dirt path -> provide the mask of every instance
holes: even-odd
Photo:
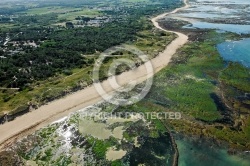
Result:
[[[17,118],[13,121],[0,125],[0,148],[6,147],[14,141],[35,131],[57,120],[69,115],[70,113],[74,112],[83,108],[94,104],[100,101],[102,101],[102,97],[97,93],[95,88],[92,84],[92,86],[69,95],[65,97],[47,104],[34,111]],[[166,49],[155,58],[151,60],[154,69],[154,73],[158,72],[163,68],[167,66],[170,61],[171,57],[175,54],[177,50],[185,44],[188,40],[187,36],[178,32],[168,31],[160,27],[157,20],[162,18],[169,14],[172,14],[177,12],[188,7],[186,0],[184,1],[186,5],[184,7],[176,9],[169,13],[165,13],[158,16],[152,19],[152,21],[155,27],[164,31],[175,33],[179,36],[167,46]],[[147,80],[147,71],[145,65],[138,67],[137,69],[122,73],[122,74],[116,77],[120,85],[124,85],[130,82],[130,80],[136,80],[138,83]],[[111,93],[114,91],[109,84],[109,79],[102,83],[102,85],[106,91]]]

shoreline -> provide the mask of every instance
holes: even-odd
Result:
[[[76,92],[57,100],[51,102],[46,105],[42,106],[36,110],[23,115],[10,122],[0,125],[0,148],[2,149],[7,147],[15,141],[22,137],[26,136],[31,133],[41,128],[46,126],[55,121],[69,115],[70,113],[74,112],[83,108],[94,104],[103,100],[101,96],[96,92],[94,85],[92,85],[87,88]],[[152,65],[154,70],[154,74],[156,73],[168,65],[172,57],[177,51],[181,47],[188,42],[188,37],[181,33],[173,31],[169,31],[164,29],[160,27],[157,21],[162,18],[169,14],[172,14],[184,9],[188,8],[187,0],[183,0],[185,5],[186,6],[178,8],[171,12],[162,14],[150,19],[155,27],[166,32],[175,33],[178,37],[172,41],[169,45],[167,45],[164,51],[160,53],[157,57],[151,60]],[[147,70],[144,64],[134,70],[128,71],[116,76],[118,81],[120,85],[124,85],[130,82],[130,80],[135,80],[139,83],[145,81],[147,78]],[[107,93],[112,94],[113,90],[112,86],[109,85],[109,78],[101,83],[101,84],[107,92]]]

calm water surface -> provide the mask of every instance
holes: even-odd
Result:
[[[242,39],[244,40],[236,41],[228,41],[217,45],[217,48],[220,54],[223,58],[225,61],[229,61],[238,62],[245,66],[245,67],[250,68],[250,39]]]
[[[241,155],[229,155],[225,149],[221,148],[209,141],[201,139],[196,139],[184,137],[176,140],[180,156],[179,157],[179,166],[249,166],[250,164],[250,154],[244,153]]]

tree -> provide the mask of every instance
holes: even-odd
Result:
[[[71,29],[69,28],[74,28],[74,26],[72,22],[66,22],[66,28]]]

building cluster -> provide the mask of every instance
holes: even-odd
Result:
[[[81,27],[88,26],[99,27],[106,23],[113,21],[111,20],[113,19],[109,16],[97,16],[92,18],[85,16],[83,16],[79,17],[83,19],[77,19],[77,21],[75,25],[73,26],[76,27]]]

